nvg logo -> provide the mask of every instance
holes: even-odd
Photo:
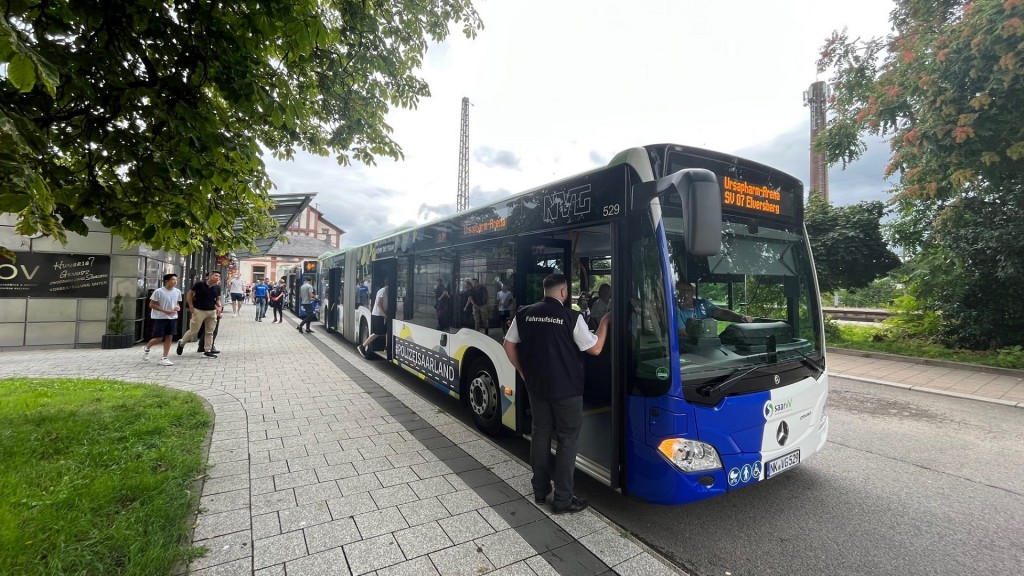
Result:
[[[782,402],[774,402],[770,400],[766,402],[763,409],[764,418],[769,419],[774,415],[792,409],[793,401],[794,400],[790,399]]]

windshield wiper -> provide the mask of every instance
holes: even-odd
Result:
[[[753,372],[758,370],[771,363],[770,361],[763,362],[765,363],[755,365],[747,369],[742,372],[731,377],[720,383],[704,387],[699,389],[697,392],[707,397],[711,397],[717,392],[735,383]],[[765,356],[767,360],[767,353]]]
[[[767,365],[775,364],[779,362],[778,355],[790,352],[797,354],[802,362],[818,371],[819,374],[824,372],[824,368],[819,365],[807,355],[798,349],[793,349],[780,352],[772,351],[759,354],[756,357],[765,359],[764,363],[755,365],[717,384],[703,387],[698,390],[698,393],[707,397],[711,397],[756,371]]]
[[[824,367],[819,365],[806,354],[801,351],[797,349],[787,351],[789,352],[793,352],[800,356],[803,362],[818,371],[819,375],[824,372]]]

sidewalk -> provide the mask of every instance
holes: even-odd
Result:
[[[884,355],[862,355],[855,352],[838,352],[829,350],[827,354],[827,362],[830,376],[874,383],[933,393],[1002,404],[1024,408],[1024,371],[1010,370],[994,370],[999,373],[986,372],[983,368],[975,369],[962,365],[954,367],[949,363],[943,366],[938,366],[915,363]]]
[[[590,509],[577,515],[551,516],[549,506],[534,505],[527,466],[389,378],[332,335],[320,329],[313,335],[298,334],[292,316],[286,324],[254,323],[247,305],[241,318],[225,317],[218,344],[222,357],[210,360],[196,353],[194,342],[168,367],[143,361],[141,344],[129,350],[49,350],[0,352],[0,376],[98,377],[157,383],[197,393],[213,406],[216,418],[193,544],[207,547],[207,555],[192,562],[191,573],[199,576],[328,574],[423,575],[675,574],[680,573]],[[1024,383],[1020,377],[829,352],[828,363],[833,376],[1024,407]]]
[[[318,327],[313,335],[298,334],[293,316],[283,324],[252,321],[252,306],[243,307],[243,316],[223,318],[217,345],[223,352],[218,359],[206,359],[189,343],[183,356],[170,355],[175,366],[160,366],[158,349],[148,363],[142,360],[142,345],[126,350],[49,350],[0,352],[0,376],[99,377],[160,384],[197,393],[213,406],[215,421],[209,455],[211,467],[204,482],[192,544],[207,547],[208,554],[191,562],[190,573],[198,576],[355,574],[393,575],[594,575],[598,574],[651,575],[680,573],[590,509],[574,515],[551,516],[549,505],[539,507],[533,503],[529,468],[477,432],[436,409],[356,355],[353,348]]]

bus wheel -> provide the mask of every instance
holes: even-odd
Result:
[[[484,358],[480,358],[473,362],[469,374],[469,380],[467,388],[468,396],[468,403],[473,413],[473,418],[477,427],[486,434],[494,436],[499,434],[502,430],[500,401],[498,393],[498,385],[494,370],[489,361]]]
[[[368,337],[368,332],[367,327],[365,321],[361,321],[359,327],[357,339],[357,346],[361,346],[365,342]]]

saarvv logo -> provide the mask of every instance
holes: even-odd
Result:
[[[766,420],[771,418],[775,414],[791,410],[793,405],[793,399],[788,399],[790,400],[775,402],[777,401],[770,400],[766,402],[763,408],[763,413]]]

